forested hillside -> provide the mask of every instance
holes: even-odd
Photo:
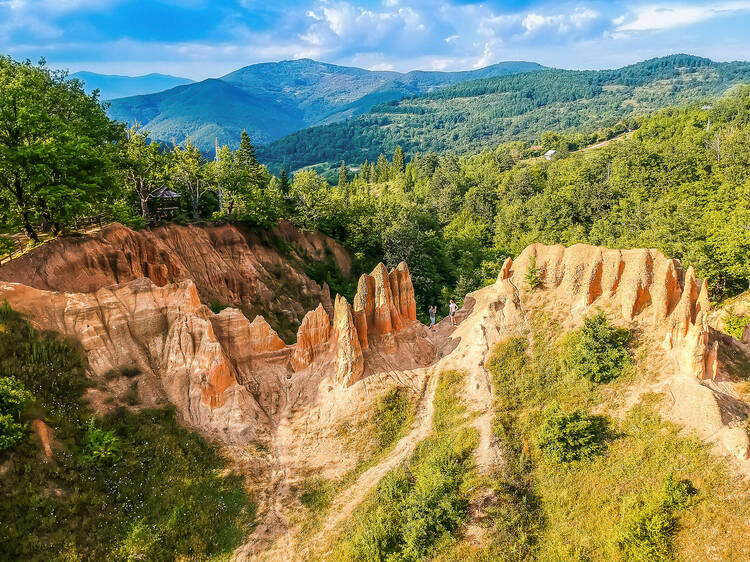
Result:
[[[543,66],[527,62],[503,62],[476,70],[457,72],[413,72],[371,71],[359,68],[339,66],[306,59],[250,65],[216,79],[211,79],[150,94],[112,100],[108,112],[110,116],[131,126],[138,123],[148,129],[152,139],[164,142],[183,142],[189,136],[194,144],[206,153],[214,151],[215,141],[237,148],[240,131],[247,130],[254,143],[266,143],[302,128],[339,121],[366,112],[376,104],[434,91],[449,85],[475,79],[541,70]]]
[[[337,165],[343,160],[354,163],[376,159],[380,153],[391,153],[400,144],[407,155],[431,151],[442,153],[450,151],[463,154],[511,140],[535,141],[545,131],[580,131],[612,126],[619,121],[672,105],[710,98],[726,90],[731,84],[750,79],[750,64],[744,62],[722,63],[687,55],[675,55],[646,61],[616,70],[592,71],[551,70],[541,73],[529,73],[467,82],[430,94],[378,105],[368,113],[345,122],[303,130],[278,140],[260,151],[260,158],[274,169],[284,166],[291,170],[326,162]]]
[[[737,87],[707,110],[696,104],[683,109],[670,108],[640,119],[632,137],[598,149],[567,153],[565,137],[549,133],[544,138],[561,149],[553,159],[527,158],[529,146],[515,141],[465,157],[427,153],[404,164],[403,152],[396,150],[392,164],[383,158],[351,180],[343,169],[339,186],[331,188],[314,170],[296,173],[291,192],[295,206],[292,217],[302,226],[321,230],[337,238],[364,259],[382,255],[387,264],[409,263],[422,313],[431,301],[445,303],[451,294],[459,297],[495,279],[504,257],[517,255],[526,245],[535,242],[570,244],[584,242],[616,248],[654,247],[695,267],[699,276],[709,278],[713,295],[718,298],[746,290],[750,276],[750,86]]]

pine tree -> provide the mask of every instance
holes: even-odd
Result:
[[[395,150],[393,158],[393,167],[396,173],[400,174],[405,172],[405,159],[403,149],[399,144]]]
[[[281,192],[285,195],[287,195],[289,191],[290,185],[289,179],[286,167],[282,167],[279,178],[280,182],[280,186]]]
[[[349,179],[349,173],[345,163],[346,162],[342,160],[339,172],[338,182],[338,186],[343,188],[347,186]]]
[[[237,152],[238,160],[238,164],[241,170],[246,174],[249,188],[263,189],[265,187],[263,170],[261,166],[257,161],[255,149],[247,132],[243,130],[241,137],[240,147]]]
[[[370,181],[370,168],[369,163],[367,159],[365,159],[364,163],[360,166],[360,170],[359,175],[362,180],[369,183]]]
[[[376,170],[376,182],[383,182],[388,181],[390,174],[390,166],[385,156],[381,153],[377,161]]]
[[[243,130],[241,136],[240,149],[239,147],[240,154],[249,168],[253,168],[259,166],[257,159],[255,149],[246,130]]]

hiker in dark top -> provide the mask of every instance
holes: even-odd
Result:
[[[430,327],[431,331],[435,331],[436,318],[437,306],[433,305],[429,307]]]
[[[449,310],[449,311],[451,326],[456,326],[456,324],[455,315],[458,309],[458,306],[453,299],[450,299]]]

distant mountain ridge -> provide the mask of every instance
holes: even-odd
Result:
[[[212,152],[216,138],[222,144],[237,146],[242,130],[247,130],[256,144],[265,144],[303,128],[336,122],[365,113],[378,104],[436,91],[468,80],[544,70],[543,65],[527,62],[504,62],[476,70],[456,72],[416,71],[401,73],[390,71],[373,71],[324,63],[307,59],[250,65],[219,78],[174,87],[164,91],[112,100],[109,113],[112,118],[131,124],[137,121],[157,140],[181,142],[187,136],[204,151]]]
[[[148,94],[161,91],[181,85],[193,83],[191,79],[156,73],[138,76],[111,75],[82,71],[71,74],[70,78],[76,78],[81,80],[87,93],[91,93],[96,89],[100,90],[101,99],[107,100],[116,98]]]
[[[380,103],[368,112],[342,122],[300,130],[259,149],[259,158],[275,171],[283,167],[291,171],[312,165],[330,176],[342,161],[355,165],[367,160],[374,161],[381,153],[390,155],[399,144],[407,154],[434,152],[469,153],[513,140],[534,141],[545,131],[569,131],[594,130],[615,125],[619,120],[651,112],[667,106],[709,99],[722,93],[735,83],[750,82],[750,63],[740,61],[721,63],[705,58],[682,54],[652,59],[617,69],[585,71],[547,69],[543,72],[516,74],[461,82],[431,93]]]

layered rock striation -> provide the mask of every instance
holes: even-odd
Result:
[[[678,260],[670,259],[654,249],[615,250],[579,244],[569,247],[535,244],[528,247],[514,260],[506,260],[494,285],[473,294],[472,298],[481,304],[473,314],[481,316],[482,338],[498,341],[509,335],[525,333],[529,326],[529,312],[544,311],[554,317],[564,329],[578,328],[587,316],[599,309],[603,310],[618,324],[637,330],[641,336],[653,344],[657,380],[652,381],[654,390],[667,393],[665,416],[697,432],[700,437],[713,442],[721,449],[734,455],[745,466],[750,458],[750,443],[745,427],[749,411],[747,404],[737,399],[729,376],[719,361],[722,336],[709,325],[710,305],[707,281],[697,279],[692,266],[685,271]],[[541,285],[532,291],[527,282],[527,275],[534,263]]]
[[[295,345],[287,345],[261,315],[251,321],[239,309],[227,308],[215,314],[202,304],[195,284],[190,279],[159,285],[147,276],[87,292],[63,292],[43,290],[16,283],[0,282],[0,298],[27,316],[39,327],[77,338],[87,356],[90,375],[107,381],[112,373],[126,367],[143,373],[136,380],[143,404],[173,403],[185,421],[229,443],[241,444],[268,439],[281,412],[296,405],[300,398],[315,396],[317,385],[348,387],[379,367],[374,361],[368,369],[355,319],[355,312],[345,298],[337,296],[331,318],[322,303],[303,318]],[[389,273],[381,263],[372,276],[363,276],[364,283],[370,283],[373,291],[357,295],[356,300],[373,313],[363,321],[373,326],[365,335],[366,345],[377,347],[383,338],[405,337],[404,342],[420,336],[415,311],[413,289],[405,263]]]
[[[262,311],[275,326],[291,327],[286,335],[291,336],[307,310],[320,303],[333,315],[333,305],[327,285],[321,286],[305,274],[303,265],[307,260],[325,261],[331,256],[344,275],[350,275],[351,261],[344,248],[325,235],[299,230],[290,223],[283,222],[272,232],[261,236],[241,225],[230,224],[199,226],[168,225],[148,230],[134,231],[119,224],[110,225],[100,233],[78,238],[65,238],[50,242],[0,268],[0,280],[21,283],[39,289],[90,294],[102,288],[146,277],[158,286],[191,279],[204,305],[215,302],[240,308],[251,318]]]

